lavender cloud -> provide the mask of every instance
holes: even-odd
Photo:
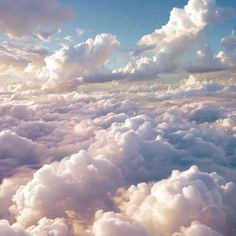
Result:
[[[45,2],[39,1],[37,0],[23,1],[24,0],[8,2],[10,1],[1,1],[0,8],[0,13],[1,17],[0,22],[0,27],[1,31],[7,35],[12,38],[19,38],[38,34],[43,35],[48,34],[47,38],[52,34],[49,32],[54,32],[70,19],[74,13],[72,7],[68,5],[64,5],[60,3],[56,0],[52,0]]]

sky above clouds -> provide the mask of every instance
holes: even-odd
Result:
[[[157,236],[236,236],[236,230],[236,88],[236,4],[235,0],[176,0],[156,1],[132,0],[125,2],[113,0],[76,0],[0,0],[0,232],[0,236]]]
[[[133,47],[135,44],[142,36],[151,32],[165,24],[168,20],[170,11],[175,7],[182,8],[187,4],[188,0],[175,0],[159,1],[151,0],[147,1],[143,0],[132,0],[122,4],[120,1],[116,1],[102,0],[98,2],[91,0],[85,2],[81,0],[75,1],[77,2],[65,0],[61,2],[73,4],[78,12],[78,18],[73,21],[74,26],[92,30],[90,35],[102,32],[110,32],[118,36],[124,47]],[[217,37],[221,37],[225,34],[229,34],[231,31],[236,29],[233,19],[228,19],[227,22],[223,23],[220,31],[216,31],[212,34]],[[231,0],[227,1],[217,0],[217,5],[224,7],[231,7],[235,9],[236,5],[235,1]]]

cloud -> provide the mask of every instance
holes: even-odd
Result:
[[[81,235],[92,236],[129,235],[146,236],[157,235],[180,236],[235,236],[236,228],[236,175],[235,168],[236,146],[236,128],[234,67],[236,63],[234,52],[234,33],[221,39],[223,49],[215,55],[208,44],[198,50],[197,57],[185,67],[178,62],[189,50],[208,26],[225,17],[225,12],[230,10],[218,8],[214,0],[189,0],[187,5],[181,9],[174,8],[166,25],[152,33],[143,37],[138,43],[140,47],[131,56],[131,61],[127,66],[110,71],[106,66],[109,60],[119,47],[120,43],[114,35],[106,33],[100,34],[74,46],[62,46],[54,53],[40,46],[34,46],[17,42],[2,42],[0,46],[0,61],[2,75],[7,76],[2,81],[0,91],[0,180],[0,236],[34,236],[49,235],[66,236]],[[17,38],[32,36],[46,41],[61,25],[67,21],[72,10],[67,6],[53,0],[46,4],[33,0],[26,3],[20,0],[18,7],[22,14],[12,14],[0,21],[0,29],[10,37]],[[182,68],[195,74],[185,75],[178,82],[172,74],[169,80],[162,79],[152,82],[111,81],[125,79],[132,80],[154,78],[162,73],[169,73]],[[16,10],[16,2],[3,1],[0,5],[6,6],[3,16],[7,13],[6,9]],[[26,18],[22,15],[30,17],[34,14],[36,19],[23,25],[22,29],[18,26]],[[25,80],[16,80],[9,78],[16,74]],[[31,75],[42,80],[28,80]],[[76,29],[79,36],[85,32],[81,29]],[[99,85],[93,82],[107,82]],[[39,28],[34,24],[39,21]]]
[[[21,136],[25,137],[32,140],[36,140],[51,134],[53,131],[53,126],[43,121],[31,121],[27,122],[24,122],[16,128],[17,133]]]
[[[1,178],[15,172],[16,167],[25,166],[37,167],[40,163],[40,159],[43,158],[43,153],[42,146],[38,145],[30,140],[27,139],[19,136],[15,133],[10,131],[11,130],[0,131],[0,149],[1,155],[0,153],[1,171]]]
[[[11,43],[4,41],[0,44],[0,65],[1,71],[0,75],[6,75],[6,77],[13,76],[17,77],[23,80],[22,77],[27,78],[33,79],[30,77],[32,76],[40,78],[40,70],[46,65],[44,60],[46,56],[48,56],[52,53],[47,49],[35,46],[30,46],[26,47],[21,45],[22,44]]]
[[[160,234],[188,236],[203,233],[235,236],[235,183],[236,179],[235,168],[236,126],[234,81],[214,74],[205,76],[196,74],[180,81],[157,80],[155,84],[143,82],[135,83],[127,82],[96,84],[82,84],[77,91],[48,94],[28,82],[20,84],[4,80],[0,93],[0,129],[9,131],[3,131],[0,147],[10,163],[16,163],[8,169],[5,162],[1,166],[8,170],[2,173],[2,183],[0,187],[1,216],[7,229],[15,233],[16,229],[24,235],[42,235],[54,230],[59,235],[87,235],[124,234],[147,235]]]
[[[224,37],[221,41],[224,50],[215,55],[213,54],[208,46],[197,51],[197,59],[185,65],[179,62],[188,60],[190,50],[201,37],[207,27],[227,17],[235,14],[233,10],[229,8],[221,8],[217,6],[215,0],[189,0],[187,4],[182,8],[173,8],[167,23],[152,33],[144,36],[137,43],[139,47],[129,54],[131,57],[129,63],[121,68],[111,69],[106,68],[106,64],[114,51],[119,48],[119,43],[117,39],[114,35],[107,33],[99,34],[93,39],[91,38],[86,41],[73,46],[64,45],[59,49],[53,52],[36,46],[25,46],[26,44],[17,45],[5,42],[0,47],[0,65],[1,71],[0,76],[4,78],[13,77],[29,79],[33,77],[41,79],[42,89],[47,92],[54,91],[68,91],[77,89],[79,85],[86,83],[94,83],[128,79],[131,80],[137,80],[156,79],[160,74],[173,73],[180,70],[185,70],[191,73],[202,73],[216,71],[233,70],[236,63],[235,55],[229,49],[234,47],[234,34]],[[53,34],[60,32],[60,27],[74,16],[74,11],[70,5],[60,3],[56,0],[50,0],[47,4],[35,0],[31,0],[27,2],[27,3],[22,0],[10,3],[4,0],[0,5],[2,18],[0,26],[0,30],[11,38],[26,39],[28,44],[33,44],[38,39],[48,42]],[[68,35],[63,38],[68,44],[75,41],[76,36]],[[85,30],[81,28],[76,28],[76,33],[78,37],[84,34]],[[25,19],[25,16],[33,20],[29,21]],[[15,14],[18,10],[21,14]]]
[[[24,226],[29,226],[36,223],[42,216],[53,218],[66,216],[66,211],[73,210],[77,212],[84,220],[93,216],[95,209],[106,208],[106,204],[111,204],[108,195],[109,192],[113,192],[121,185],[123,180],[119,168],[103,157],[92,158],[89,154],[84,151],[81,151],[77,154],[75,154],[68,158],[63,159],[60,163],[55,163],[50,165],[46,165],[40,169],[34,174],[34,178],[26,185],[18,190],[13,198],[16,206],[11,209],[16,213],[17,222]]]
[[[190,73],[202,73],[218,71],[228,70],[230,67],[223,58],[221,53],[220,53],[217,55],[213,55],[213,54],[209,46],[209,44],[205,44],[203,48],[197,51],[197,59],[188,65],[186,66],[185,70]]]
[[[169,21],[159,29],[156,29],[152,34],[145,35],[137,42],[139,48],[131,52],[130,62],[125,66],[111,70],[106,68],[106,64],[111,56],[119,47],[119,43],[117,39],[114,35],[107,33],[99,34],[93,39],[91,38],[86,41],[73,46],[64,45],[59,49],[53,52],[41,49],[33,50],[22,45],[15,46],[14,51],[4,44],[0,51],[0,58],[2,73],[3,77],[11,76],[29,78],[34,77],[42,79],[42,89],[48,92],[53,91],[67,91],[74,90],[80,85],[86,83],[108,82],[115,80],[144,80],[157,78],[160,74],[173,73],[179,70],[185,70],[191,73],[202,73],[215,71],[232,70],[235,66],[236,62],[235,55],[225,48],[233,47],[234,35],[223,37],[222,44],[225,50],[215,55],[211,52],[210,48],[207,44],[203,49],[198,50],[196,59],[186,65],[180,63],[181,60],[186,61],[189,55],[190,50],[201,37],[207,27],[225,18],[227,15],[232,16],[234,10],[227,8],[219,8],[214,0],[189,0],[184,8],[173,8],[170,14]],[[20,4],[23,9],[21,14],[28,15],[34,15],[34,21],[27,22],[23,27],[17,27],[17,23],[21,22],[21,16],[15,17],[6,17],[2,22],[3,25],[13,22],[7,34],[13,37],[25,37],[30,35],[41,40],[48,41],[52,34],[56,33],[61,25],[68,20],[72,10],[70,6],[61,4],[55,0],[51,0],[47,7],[35,0],[32,0],[32,6],[39,6],[37,9],[24,3]],[[7,11],[14,11],[14,4],[5,2],[3,4]],[[75,41],[75,36],[67,35],[64,39],[70,42]],[[84,29],[77,28],[76,31],[78,35],[84,34]]]
[[[201,78],[198,74],[198,76],[191,74],[190,74],[188,78],[180,81],[178,86],[177,87],[173,87],[169,86],[167,90],[164,94],[160,94],[160,97],[167,97],[165,98],[172,97],[189,97],[193,96],[206,95],[212,93],[223,92],[221,91],[225,89],[229,89],[228,87],[223,84],[218,82],[211,79]]]
[[[63,220],[63,219],[58,218],[54,219],[50,219],[42,218],[38,223],[37,225],[28,228],[27,232],[29,232],[29,235],[36,236],[44,235],[48,235],[52,234],[56,236],[67,236],[71,235],[70,232],[69,228]]]
[[[127,217],[126,217],[121,214],[116,213],[112,212],[104,212],[106,213],[101,212],[97,212],[96,216],[96,220],[92,228],[92,232],[94,236],[107,236],[114,235],[112,236],[127,235],[147,236],[149,235],[146,229],[141,225],[136,222],[133,221]]]
[[[231,217],[231,213],[227,208],[227,202],[225,198],[225,185],[218,182],[218,176],[214,173],[201,173],[197,167],[191,167],[190,169],[183,172],[173,171],[171,176],[167,179],[151,184],[140,183],[136,186],[132,186],[126,190],[119,190],[120,196],[118,196],[116,200],[122,212],[133,219],[144,225],[149,231],[151,235],[156,234],[165,235],[163,234],[172,235],[208,235],[207,232],[211,235],[232,235],[233,231],[235,231],[227,218]],[[184,234],[173,234],[178,230],[180,226],[186,226],[191,225],[189,229],[182,229]],[[196,220],[202,223],[203,225],[191,222],[196,221]]]
[[[61,83],[64,84],[61,86],[76,87],[79,83],[83,82],[84,78],[89,77],[95,75],[104,69],[104,65],[109,56],[119,47],[119,43],[115,36],[108,34],[102,33],[104,34],[97,35],[94,39],[90,38],[85,42],[80,43],[73,47],[64,46],[60,49],[50,56],[45,58],[46,66],[52,81],[49,81],[49,87],[51,83],[57,85]]]
[[[33,171],[29,168],[20,168],[17,173],[10,177],[4,178],[1,183],[0,188],[0,206],[1,210],[0,211],[0,215],[1,219],[9,219],[10,217],[9,208],[13,203],[12,198],[20,186],[25,185],[32,177],[32,173]]]
[[[64,39],[70,42],[73,42],[73,36],[71,35],[66,35],[68,36],[64,37]]]
[[[223,47],[227,52],[231,52],[235,50],[236,46],[236,36],[234,31],[232,31],[231,35],[226,36],[221,39],[221,44]]]
[[[199,106],[199,107],[195,109],[191,112],[191,115],[190,119],[196,121],[198,123],[202,123],[207,122],[209,123],[214,122],[220,119],[221,117],[221,113],[219,109],[211,106],[207,107],[208,106],[202,106],[204,107]]]
[[[63,220],[58,218],[54,219],[50,219],[42,218],[38,223],[37,225],[30,227],[27,229],[25,229],[20,226],[16,224],[12,225],[10,225],[7,221],[3,220],[0,221],[0,232],[2,236],[33,236],[48,235],[50,234],[60,236],[67,236],[71,235],[68,227]]]
[[[29,61],[27,57],[16,55],[13,53],[6,50],[4,49],[6,48],[2,48],[1,50],[0,48],[0,67],[2,71],[1,73],[2,75],[2,72],[7,73],[15,73],[17,69],[18,70],[24,70],[24,68],[28,65]]]
[[[215,22],[217,20],[222,17],[220,13],[220,9],[216,5],[215,0],[206,0],[208,1],[200,0],[201,1],[193,0],[189,0],[187,5],[183,8],[173,8],[170,14],[170,18],[166,25],[162,26],[162,28],[156,30],[151,34],[143,36],[141,40],[137,43],[140,45],[151,45],[156,44],[156,50],[159,52],[165,52],[166,54],[170,54],[175,57],[177,52],[185,51],[186,47],[190,46],[191,41],[197,38],[200,32],[208,25]]]
[[[21,227],[19,227],[16,225],[11,226],[8,221],[4,220],[1,220],[0,223],[0,232],[2,236],[31,236]]]
[[[52,0],[44,2],[37,0],[23,1],[25,0],[15,1],[10,1],[5,0],[1,1],[0,8],[0,27],[1,31],[7,35],[12,38],[20,38],[28,36],[40,34],[44,37],[48,38],[52,32],[54,32],[70,19],[74,13],[70,5],[64,5],[60,3],[56,0]]]
[[[200,38],[206,27],[217,22],[225,17],[227,12],[232,13],[232,9],[224,9],[217,6],[215,0],[189,0],[187,4],[184,8],[173,8],[170,14],[169,21],[159,29],[157,29],[152,33],[144,36],[138,41],[138,45],[142,47],[132,54],[135,55],[144,54],[146,50],[149,52],[149,56],[143,56],[139,59],[135,59],[126,66],[116,70],[114,70],[114,73],[119,73],[125,75],[125,77],[140,80],[140,79],[157,78],[160,73],[168,73],[176,71],[176,69],[181,68],[179,64],[178,60],[187,53]],[[189,66],[186,70],[189,72],[198,72],[219,71],[228,69],[228,65],[222,64],[220,56],[214,58],[208,47],[205,51],[199,51],[200,59],[193,65]],[[150,52],[152,52],[155,56],[150,57]]]
[[[219,233],[214,230],[211,229],[211,228],[204,225],[196,221],[192,222],[191,226],[187,228],[186,227],[182,227],[181,229],[181,233],[175,233],[171,236],[221,236],[223,235]]]
[[[77,32],[78,36],[82,36],[86,31],[85,29],[80,28],[76,28],[76,34]]]
[[[140,59],[132,61],[126,66],[125,67],[113,70],[113,73],[119,75],[121,79],[123,74],[124,78],[128,78],[132,80],[151,79],[156,78],[158,74],[163,73],[173,72],[176,68],[176,65],[170,61],[170,59],[168,55],[161,54],[157,56],[153,56],[152,58],[148,57],[141,57]]]

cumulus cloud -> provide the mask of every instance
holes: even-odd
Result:
[[[179,8],[173,8],[170,14],[169,22],[161,28],[156,30],[151,34],[143,36],[141,40],[137,43],[140,45],[149,45],[156,44],[156,51],[161,52],[169,53],[175,57],[177,52],[182,52],[186,46],[190,46],[191,40],[196,39],[201,31],[208,25],[215,22],[217,20],[222,17],[220,9],[216,5],[216,0],[206,0],[208,1],[200,0],[201,1],[193,0],[189,0],[187,5],[183,9]]]
[[[13,203],[12,198],[13,196],[16,192],[19,187],[26,184],[32,177],[32,173],[33,171],[29,168],[21,168],[16,174],[10,177],[4,178],[1,183],[0,188],[0,206],[1,210],[0,211],[0,215],[1,219],[8,219],[10,218],[9,209],[10,207]]]
[[[128,78],[132,80],[151,79],[156,78],[158,74],[163,73],[174,72],[172,71],[176,69],[176,65],[171,61],[169,56],[161,53],[160,55],[152,57],[153,58],[147,57],[141,57],[140,59],[132,61],[128,65],[123,68],[121,68],[113,70],[113,74],[117,74],[120,78]]]
[[[0,222],[0,232],[2,236],[40,236],[44,235],[63,236],[67,236],[71,235],[68,227],[62,219],[57,218],[53,220],[44,218],[42,218],[38,223],[38,224],[28,228],[29,229],[25,229],[20,226],[16,224],[10,225],[8,221],[2,220]]]
[[[91,158],[89,154],[84,151],[81,151],[77,154],[73,155],[69,158],[63,159],[60,163],[56,163],[43,167],[34,174],[34,178],[24,187],[17,191],[14,197],[15,205],[11,210],[16,212],[17,222],[25,226],[29,226],[35,223],[43,216],[52,218],[65,216],[66,211],[72,210],[76,211],[79,215],[85,219],[92,216],[95,210],[98,209],[106,208],[106,204],[109,205],[109,200],[108,193],[116,190],[122,183],[122,176],[119,168],[103,157]]]
[[[85,42],[80,43],[73,47],[65,46],[60,49],[50,56],[45,58],[46,66],[49,75],[54,82],[56,85],[62,83],[63,83],[63,86],[73,87],[82,82],[88,77],[94,76],[101,71],[104,70],[104,65],[106,61],[120,44],[114,35],[110,34],[102,33],[104,34],[97,35],[94,39],[90,38]],[[49,81],[49,84],[53,82]]]
[[[175,235],[231,235],[236,230],[231,228],[232,226],[227,219],[231,213],[227,211],[227,202],[224,202],[224,185],[221,186],[218,181],[218,176],[214,173],[209,174],[201,172],[197,167],[192,167],[188,170],[183,172],[175,171],[174,170],[170,178],[151,184],[142,183],[136,186],[132,186],[127,190],[119,190],[120,195],[116,200],[122,212],[140,223],[145,225],[149,231],[151,235],[160,234]],[[187,229],[182,228],[183,234],[173,234],[178,230],[180,226],[185,226],[187,225],[192,225]],[[203,224],[191,223],[197,220]]]
[[[235,202],[236,186],[235,161],[236,133],[235,94],[234,81],[223,77],[219,78],[212,75],[214,79],[197,75],[192,76],[181,81],[158,81],[154,84],[142,82],[135,84],[130,82],[110,83],[103,84],[98,88],[96,84],[84,84],[75,92],[47,94],[38,88],[26,83],[21,85],[4,82],[0,92],[0,125],[1,131],[0,148],[10,163],[16,163],[9,168],[5,161],[1,166],[8,170],[3,173],[0,194],[1,205],[0,216],[7,221],[1,222],[8,231],[8,235],[46,235],[50,232],[60,235],[117,235],[124,234],[147,235],[161,234],[188,236],[207,234],[229,236],[235,236]]]
[[[200,37],[206,27],[217,22],[225,17],[227,11],[232,13],[232,9],[224,9],[217,6],[215,0],[189,0],[187,4],[184,8],[173,8],[170,14],[169,21],[159,29],[157,29],[152,33],[144,36],[138,41],[138,45],[143,47],[138,50],[133,55],[138,55],[143,53],[146,51],[150,51],[156,55],[152,57],[143,57],[139,59],[135,59],[126,66],[114,71],[114,74],[118,72],[125,75],[129,78],[138,79],[156,78],[161,73],[172,72],[181,67],[177,61],[182,56],[192,48],[194,44]],[[214,57],[208,47],[203,51],[198,51],[199,58],[197,62],[186,70],[190,72],[199,72],[218,71],[228,69],[227,65],[222,63],[220,56]]]
[[[0,223],[0,231],[1,235],[6,236],[29,236],[29,235],[23,228],[16,225],[11,226],[8,221],[4,220],[1,220]]]
[[[40,35],[46,39],[66,22],[72,18],[70,17],[74,14],[72,8],[68,5],[64,5],[60,3],[56,0],[52,0],[44,2],[38,0],[22,1],[24,0],[16,1],[9,1],[5,0],[0,2],[0,30],[7,35],[12,38],[17,38],[27,36],[36,35]]]
[[[221,236],[223,235],[219,233],[214,230],[211,229],[211,228],[204,225],[196,221],[192,222],[191,226],[187,228],[186,227],[182,227],[181,229],[181,233],[175,233],[171,236]]]
[[[34,236],[49,235],[51,234],[57,236],[67,236],[71,235],[70,232],[69,228],[66,224],[64,220],[59,218],[54,219],[50,219],[42,218],[37,224],[28,228],[27,233],[30,235]]]

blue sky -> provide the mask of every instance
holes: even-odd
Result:
[[[143,35],[151,32],[168,21],[169,15],[170,10],[175,6],[182,7],[187,2],[181,0],[176,2],[168,0],[163,4],[163,1],[152,1],[136,0],[126,1],[125,4],[120,1],[113,1],[107,0],[97,1],[90,0],[86,1],[76,1],[76,3],[73,1],[65,1],[75,6],[78,14],[72,26],[78,26],[85,29],[92,30],[91,35],[97,34],[103,32],[110,32],[118,36],[120,41],[129,47],[133,45]]]
[[[167,0],[163,1],[157,0],[131,0],[124,2],[120,0],[102,0],[98,1],[92,0],[85,0],[87,1],[79,0],[75,1],[71,0],[63,0],[62,2],[73,5],[76,9],[77,15],[74,20],[65,31],[69,33],[73,31],[77,27],[87,30],[87,33],[80,39],[86,39],[86,37],[94,37],[94,35],[104,32],[109,32],[116,35],[119,39],[124,47],[133,47],[140,38],[144,35],[152,32],[163,25],[168,21],[172,7],[183,7],[187,4],[188,0]],[[236,18],[229,18],[209,29],[209,39],[213,42],[212,47],[216,49],[219,44],[219,40],[225,35],[230,34],[231,30],[236,30]],[[232,0],[217,0],[217,5],[224,7],[231,7],[236,9],[236,1]]]

